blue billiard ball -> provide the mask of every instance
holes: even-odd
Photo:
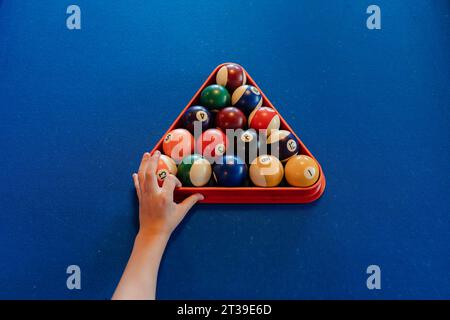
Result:
[[[263,101],[262,96],[260,92],[256,87],[249,85],[244,85],[237,88],[234,92],[231,99],[232,105],[242,110],[247,115],[251,113],[254,109],[262,106]]]
[[[186,129],[193,133],[194,133],[194,125],[196,121],[203,131],[207,130],[212,122],[211,115],[210,111],[205,108],[205,107],[197,105],[198,106],[193,106],[189,108],[185,112],[182,117],[182,126]]]
[[[226,187],[235,187],[242,186],[245,182],[247,178],[248,169],[246,164],[239,157],[231,155],[226,155],[218,161],[214,166],[213,171],[213,175],[214,179],[218,185]]]

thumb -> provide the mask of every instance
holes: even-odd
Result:
[[[179,215],[180,213],[180,220],[183,219],[187,212],[199,201],[204,199],[204,196],[201,194],[197,193],[190,196],[183,201],[178,205],[180,210]]]

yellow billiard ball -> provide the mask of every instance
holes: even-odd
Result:
[[[318,165],[316,161],[310,157],[305,155],[296,155],[298,156],[291,157],[286,164],[285,170],[286,172],[286,179],[288,183],[292,186],[299,187],[308,187],[314,184],[318,180],[319,176],[319,169]]]
[[[253,183],[257,186],[262,187],[274,187],[280,184],[283,178],[284,173],[284,169],[282,164],[279,159],[271,155],[261,155],[254,160],[251,164],[250,169],[250,178]]]

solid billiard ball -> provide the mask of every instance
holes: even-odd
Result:
[[[177,173],[177,167],[175,161],[169,157],[165,155],[160,155],[160,157],[157,165],[156,174],[158,182],[159,185],[162,186],[164,181],[167,177],[169,174],[176,175]]]
[[[202,155],[209,161],[212,162],[217,158],[225,154],[228,144],[228,140],[225,134],[219,129],[209,129],[203,132],[196,142],[196,152]]]
[[[253,129],[246,130],[238,130],[234,140],[235,142],[234,146],[235,148],[235,154],[239,157],[245,161],[245,163],[250,164],[258,155],[259,151],[259,147],[260,141],[259,141],[257,132]]]
[[[245,115],[242,111],[235,107],[227,107],[220,110],[215,117],[215,121],[216,127],[218,127],[224,131],[227,129],[231,129],[235,130],[244,128],[246,126],[247,120]]]
[[[267,107],[261,107],[253,110],[248,119],[249,128],[257,130],[264,130],[268,137],[273,129],[279,129],[280,125],[280,118],[278,114],[274,109]]]
[[[292,157],[287,161],[285,170],[286,172],[286,179],[288,183],[292,186],[299,187],[308,187],[314,184],[318,180],[319,176],[319,169],[318,165],[316,161],[310,157],[305,155],[299,155]]]
[[[206,185],[209,181],[211,177],[212,171],[210,163],[204,158],[198,154],[194,154],[184,157],[178,167],[178,177],[183,186],[191,186],[200,187]]]
[[[274,129],[276,130],[272,130],[270,135],[267,139],[268,149],[270,150],[270,154],[275,156],[281,160],[282,162],[286,161],[291,157],[298,154],[300,146],[298,141],[294,135],[290,132],[286,130],[278,130]]]
[[[271,155],[261,155],[253,161],[250,167],[250,178],[253,183],[257,186],[262,187],[274,187],[280,184],[283,178],[284,173],[284,169],[282,164],[279,159]]]
[[[249,85],[244,85],[237,88],[232,95],[231,101],[232,105],[242,110],[245,114],[249,114],[256,108],[260,107],[263,102],[262,96],[260,92],[256,87]]]
[[[178,164],[185,156],[193,153],[195,144],[193,135],[186,129],[179,128],[171,131],[167,134],[163,141],[163,153],[168,156],[172,158]]]
[[[211,114],[205,107],[201,106],[192,106],[186,110],[182,117],[182,123],[183,127],[190,131],[192,133],[194,133],[194,129],[195,123],[203,132],[210,127],[211,121]]]
[[[229,63],[221,67],[218,72],[216,76],[216,83],[227,88],[229,92],[233,92],[238,87],[246,84],[246,75],[242,67],[238,65],[233,63]]]
[[[222,86],[215,84],[216,85],[211,85],[205,88],[201,93],[200,104],[207,108],[211,110],[220,109],[229,105],[230,103],[230,95],[226,88]]]
[[[248,171],[247,166],[239,157],[231,155],[226,155],[217,161],[213,168],[213,177],[216,182],[219,186],[230,187],[235,187],[240,186],[244,184],[246,180]]]

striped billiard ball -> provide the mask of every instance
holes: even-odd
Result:
[[[250,167],[250,178],[253,183],[257,186],[262,187],[273,187],[278,186],[281,182],[283,178],[284,174],[284,169],[282,164],[279,159],[271,155],[261,155],[253,161]]]
[[[212,171],[210,163],[204,158],[198,154],[189,155],[182,160],[178,167],[178,177],[183,186],[193,187],[200,187],[206,185],[209,181],[211,177]]]
[[[232,105],[242,110],[245,114],[249,114],[256,108],[261,107],[263,101],[262,96],[260,92],[256,87],[249,85],[244,85],[239,87],[233,92],[231,100]]]
[[[220,68],[216,76],[216,83],[227,88],[231,94],[236,89],[241,86],[246,84],[246,75],[242,67],[238,65],[233,63],[228,63],[230,64],[226,64]]]
[[[267,143],[270,154],[275,156],[279,158],[283,162],[287,161],[291,157],[297,155],[299,152],[299,147],[300,149],[299,143],[295,136],[289,131],[285,130],[272,130],[270,135],[267,139]]]
[[[162,186],[164,181],[167,177],[169,174],[176,175],[177,173],[177,167],[175,161],[169,157],[165,155],[160,155],[156,171],[156,174],[159,186]]]
[[[273,129],[279,129],[280,125],[280,118],[278,114],[274,109],[267,107],[261,107],[253,110],[253,111],[249,116],[248,121],[249,127],[258,131],[263,129],[269,137]]]

